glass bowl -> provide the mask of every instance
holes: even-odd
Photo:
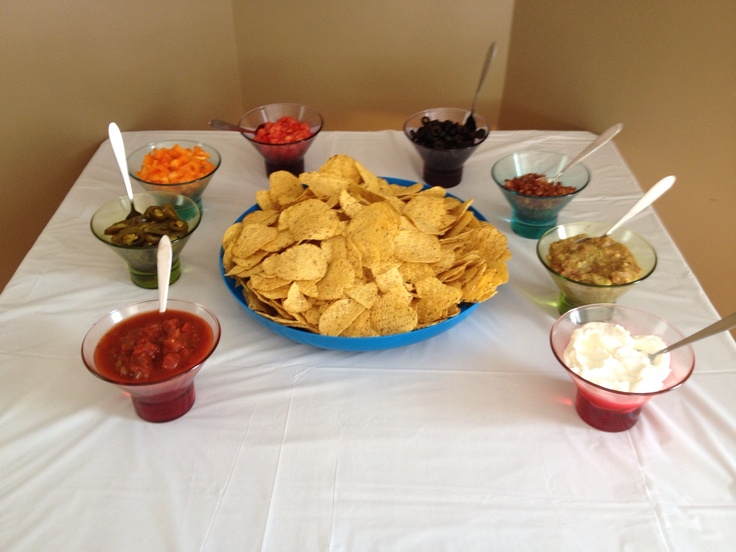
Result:
[[[483,117],[475,112],[476,129],[486,133],[480,138],[476,138],[473,146],[444,149],[425,146],[415,141],[414,135],[423,125],[423,120],[429,120],[448,121],[452,123],[464,124],[471,112],[465,109],[444,107],[424,110],[414,114],[406,120],[403,126],[404,133],[419,154],[423,162],[423,181],[430,185],[448,188],[453,187],[461,182],[464,164],[467,160],[487,138],[489,131],[487,123]]]
[[[247,129],[256,129],[268,122],[275,122],[283,116],[292,117],[298,121],[306,123],[310,126],[311,134],[308,138],[295,142],[276,144],[256,141],[253,134],[245,133],[240,134],[264,157],[266,172],[269,176],[274,171],[285,170],[297,176],[304,171],[304,158],[308,150],[323,127],[323,119],[320,113],[308,106],[294,103],[275,103],[254,108],[246,113],[240,120],[239,125]]]
[[[94,236],[126,261],[132,282],[141,288],[152,289],[158,288],[157,273],[157,245],[139,246],[128,247],[112,243],[109,236],[105,234],[105,229],[116,222],[126,219],[130,208],[130,202],[127,196],[121,196],[102,205],[93,215],[90,224]],[[201,220],[201,210],[196,202],[184,195],[170,192],[140,192],[134,194],[134,206],[142,214],[148,206],[171,204],[177,212],[180,218],[188,224],[188,232],[178,238],[172,240],[172,264],[170,281],[171,285],[178,280],[181,274],[181,269],[179,255],[191,236],[198,227]]]
[[[654,315],[636,308],[610,304],[594,304],[575,308],[565,313],[553,324],[550,334],[550,342],[553,353],[575,384],[577,388],[575,403],[576,410],[581,419],[593,427],[605,431],[614,432],[627,430],[635,425],[639,418],[643,405],[653,398],[679,386],[687,380],[694,369],[695,361],[693,349],[688,345],[670,351],[670,373],[659,391],[640,393],[612,390],[589,381],[580,376],[565,363],[564,354],[572,333],[578,327],[589,322],[604,322],[618,324],[626,329],[633,335],[651,335],[658,336],[668,345],[680,340],[684,337],[674,326]]]
[[[127,158],[128,171],[132,180],[139,183],[146,191],[165,191],[180,194],[188,197],[197,203],[202,208],[201,198],[215,173],[219,169],[221,162],[221,156],[215,148],[201,142],[182,140],[173,140],[151,143],[132,152]],[[209,160],[215,168],[208,174],[194,180],[173,184],[162,184],[146,181],[135,174],[141,170],[145,156],[156,149],[171,148],[178,144],[183,148],[191,149],[198,146],[210,155]]]
[[[531,173],[543,174],[551,178],[559,172],[572,158],[560,153],[537,151],[521,151],[502,158],[493,165],[491,175],[504,197],[511,207],[511,228],[517,234],[526,238],[537,239],[545,232],[557,224],[558,214],[576,195],[586,187],[590,180],[590,173],[583,164],[579,163],[565,172],[557,181],[563,185],[575,187],[575,191],[562,196],[535,196],[525,195],[505,188],[505,181]]]
[[[615,303],[622,295],[647,278],[653,273],[657,263],[657,255],[652,245],[639,235],[626,228],[619,228],[610,235],[612,239],[626,246],[632,253],[642,271],[640,276],[630,283],[605,285],[579,282],[571,279],[560,274],[551,268],[547,260],[550,245],[554,242],[581,234],[586,234],[590,236],[600,236],[610,228],[610,223],[592,222],[573,222],[556,226],[549,230],[538,240],[536,249],[538,258],[560,291],[558,309],[561,314],[573,308],[583,305],[597,303]]]
[[[102,380],[115,385],[130,396],[135,410],[139,417],[150,422],[166,422],[180,417],[190,410],[195,401],[194,379],[218,345],[220,337],[220,325],[216,316],[208,309],[196,303],[169,298],[166,311],[181,311],[197,316],[205,322],[212,332],[212,340],[202,359],[196,364],[170,377],[153,381],[135,381],[113,378],[103,373],[96,359],[95,352],[100,341],[110,330],[120,322],[146,312],[158,311],[159,301],[153,300],[136,303],[111,311],[93,325],[84,338],[81,349],[82,358],[85,365],[92,374]]]

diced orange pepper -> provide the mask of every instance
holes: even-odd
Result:
[[[171,148],[158,148],[151,151],[144,157],[141,169],[135,174],[144,181],[162,184],[177,184],[199,179],[213,171],[215,167],[209,160],[209,154],[198,145],[190,149],[176,144]]]

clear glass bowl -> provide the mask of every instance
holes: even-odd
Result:
[[[474,114],[477,129],[485,130],[485,135],[472,146],[463,148],[441,149],[430,148],[415,142],[412,137],[412,133],[423,126],[422,121],[425,117],[431,120],[450,121],[455,123],[464,124],[471,112],[464,109],[443,107],[424,110],[414,114],[406,120],[403,126],[404,133],[419,154],[423,162],[423,181],[429,185],[447,188],[453,187],[461,182],[464,164],[467,160],[487,138],[489,131],[488,125],[485,119],[477,113]]]
[[[93,215],[90,224],[91,229],[96,238],[126,261],[131,279],[137,286],[148,289],[158,288],[157,273],[157,246],[127,247],[112,243],[109,236],[104,233],[105,229],[114,223],[125,219],[129,213],[130,202],[127,196],[121,196],[102,205]],[[170,192],[140,192],[134,194],[134,206],[142,214],[148,206],[171,204],[181,219],[187,222],[188,230],[186,234],[172,241],[172,265],[170,283],[176,282],[181,275],[180,256],[182,250],[201,222],[201,210],[197,203],[188,197]]]
[[[610,235],[612,239],[626,246],[632,253],[642,271],[641,275],[635,280],[629,283],[605,285],[577,282],[562,275],[552,269],[547,260],[550,245],[559,240],[568,238],[581,234],[586,234],[590,236],[600,236],[610,228],[611,223],[591,222],[573,222],[556,226],[545,233],[537,242],[537,256],[560,291],[558,307],[560,313],[582,305],[597,303],[615,303],[622,295],[647,278],[653,273],[657,263],[657,257],[654,248],[641,236],[626,228],[619,228]]]
[[[647,393],[636,393],[612,390],[588,381],[580,376],[567,366],[564,360],[564,352],[569,342],[572,332],[578,327],[589,322],[606,322],[621,325],[633,335],[654,335],[659,337],[668,345],[680,340],[684,337],[674,326],[654,315],[636,308],[610,304],[595,304],[582,306],[571,310],[562,315],[552,326],[550,334],[550,342],[553,353],[575,384],[577,388],[575,403],[576,410],[581,419],[593,427],[605,431],[614,432],[627,430],[635,425],[639,418],[643,405],[653,398],[678,387],[688,379],[694,369],[695,361],[693,349],[688,345],[677,348],[670,352],[670,373],[661,390]]]
[[[309,137],[300,141],[281,144],[274,144],[256,141],[253,134],[241,133],[244,138],[263,156],[267,174],[281,170],[286,170],[297,176],[304,171],[304,158],[308,150],[323,127],[323,119],[320,113],[306,105],[291,103],[276,103],[257,107],[247,112],[240,120],[239,125],[247,129],[255,129],[268,122],[274,122],[284,116],[292,117],[301,122],[307,123],[312,133]]]
[[[572,158],[556,152],[531,151],[524,151],[514,153],[499,160],[492,166],[491,175],[504,197],[511,207],[511,228],[517,234],[526,238],[537,239],[545,232],[557,224],[559,212],[577,196],[590,182],[590,172],[581,162],[567,171],[556,181],[563,185],[575,187],[576,191],[560,196],[528,196],[505,188],[505,181],[531,173],[542,174],[551,178],[559,172]]]
[[[220,334],[220,325],[216,316],[207,308],[196,303],[174,299],[168,299],[167,309],[187,312],[195,315],[205,321],[212,331],[213,336],[212,345],[203,360],[184,371],[166,379],[149,382],[145,381],[135,382],[111,379],[101,373],[95,359],[95,350],[102,337],[117,324],[143,312],[158,311],[159,305],[158,300],[145,301],[133,304],[111,311],[93,325],[84,338],[81,349],[82,358],[85,365],[92,374],[102,380],[115,385],[130,396],[135,410],[139,417],[149,422],[166,422],[181,417],[189,411],[195,402],[195,394],[194,379],[219,344]]]
[[[127,158],[128,171],[132,180],[139,183],[146,191],[162,191],[180,194],[188,197],[197,203],[202,208],[201,198],[215,173],[219,169],[221,162],[221,157],[218,151],[211,146],[200,142],[184,140],[172,140],[152,143],[133,151]],[[144,157],[156,149],[171,148],[178,144],[183,148],[193,149],[197,145],[210,155],[209,161],[214,165],[214,169],[208,174],[195,180],[174,184],[159,184],[143,180],[135,174],[141,170]]]

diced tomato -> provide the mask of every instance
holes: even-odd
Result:
[[[274,122],[267,122],[258,128],[255,135],[255,141],[273,144],[281,144],[297,142],[310,137],[312,133],[308,124],[289,116],[283,116]]]

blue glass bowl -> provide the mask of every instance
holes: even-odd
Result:
[[[563,185],[575,187],[575,191],[561,196],[528,196],[505,188],[505,181],[531,173],[542,174],[550,178],[557,174],[572,158],[556,152],[523,151],[514,153],[497,161],[492,167],[491,176],[512,208],[511,227],[516,234],[526,238],[537,239],[548,230],[556,225],[559,212],[585,188],[590,180],[590,174],[587,168],[580,163],[566,171],[557,181]]]
[[[277,334],[296,342],[324,349],[351,351],[364,351],[381,350],[406,346],[426,340],[445,332],[457,325],[470,315],[479,305],[479,303],[464,303],[460,305],[460,313],[435,325],[429,326],[409,332],[384,336],[368,337],[351,337],[329,336],[313,333],[302,329],[285,326],[265,317],[254,311],[249,307],[242,293],[242,288],[238,287],[234,278],[226,276],[222,260],[224,252],[221,247],[219,258],[220,273],[228,289],[237,301],[254,320]],[[389,183],[409,186],[416,183],[407,180],[388,177],[384,177]],[[239,222],[249,213],[259,209],[258,205],[253,205],[233,222]],[[487,220],[478,211],[471,207],[470,209],[479,220]]]

